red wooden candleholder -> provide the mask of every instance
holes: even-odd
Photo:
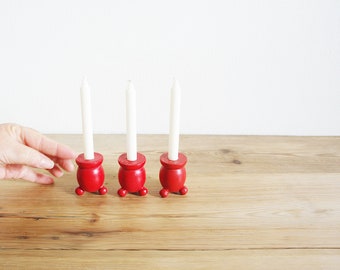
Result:
[[[184,185],[186,178],[186,171],[185,166],[187,162],[187,158],[183,153],[179,153],[177,160],[173,161],[168,159],[168,153],[161,154],[160,161],[162,165],[159,174],[159,178],[163,189],[161,189],[159,193],[163,198],[168,196],[169,192],[178,193],[184,196],[188,192],[188,188]]]
[[[101,195],[107,194],[107,188],[103,185],[105,176],[103,166],[102,168],[103,156],[98,153],[94,153],[94,159],[88,160],[84,159],[84,154],[81,154],[77,157],[76,162],[78,165],[77,176],[77,180],[80,186],[76,188],[75,191],[77,195],[83,195],[85,191],[90,192],[97,192]]]
[[[121,166],[119,170],[118,177],[121,187],[117,192],[119,196],[124,197],[128,193],[138,193],[140,196],[144,196],[148,193],[148,189],[144,186],[146,179],[146,173],[144,167],[146,160],[145,156],[141,153],[137,153],[137,161],[128,161],[126,152],[119,157],[118,162]]]

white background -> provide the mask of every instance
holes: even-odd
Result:
[[[155,0],[132,1],[74,0],[44,1],[32,1],[0,0],[0,122],[14,122],[35,128],[44,133],[81,133],[80,86],[83,75],[87,76],[92,91],[94,133],[125,133],[125,88],[129,79],[133,80],[137,93],[138,133],[168,133],[169,93],[174,75],[179,80],[182,90],[181,132],[188,134],[276,134],[299,135],[340,135],[340,1],[316,0],[259,1],[245,0],[238,1],[208,0],[204,1],[186,0],[159,1]]]

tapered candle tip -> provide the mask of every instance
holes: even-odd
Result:
[[[132,80],[128,80],[127,90],[128,89],[134,89],[134,84],[133,86]]]
[[[84,76],[82,82],[82,86],[85,87],[83,86],[88,86],[88,83],[87,78],[88,77]]]
[[[178,80],[174,77],[173,79],[173,83],[172,88],[180,88]]]

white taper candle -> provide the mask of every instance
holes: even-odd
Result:
[[[87,160],[95,159],[94,158],[93,133],[92,121],[91,96],[91,92],[86,77],[84,77],[81,87],[80,94],[81,94],[81,98],[82,120],[83,134],[84,146],[85,150],[84,151],[84,158]]]
[[[179,142],[180,117],[180,108],[181,90],[178,81],[174,78],[173,83],[171,90],[171,94],[170,115],[169,140],[168,153],[168,159],[173,161],[178,160]]]
[[[126,140],[127,152],[127,158],[129,161],[133,161],[137,160],[137,153],[136,122],[136,94],[135,89],[133,83],[129,80],[128,85],[126,91],[126,120],[127,136]]]

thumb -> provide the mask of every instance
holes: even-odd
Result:
[[[24,145],[20,144],[14,144],[16,145],[9,149],[11,150],[5,152],[3,158],[5,163],[8,164],[16,164],[27,165],[33,167],[44,169],[50,169],[54,167],[54,162],[46,156],[34,149]]]

